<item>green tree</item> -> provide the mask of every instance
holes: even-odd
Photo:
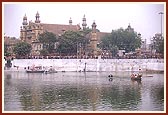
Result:
[[[56,48],[55,49],[55,44],[58,40],[55,34],[51,32],[45,31],[45,32],[39,35],[38,39],[42,44],[43,42],[43,49],[45,49],[50,53],[54,53]]]
[[[44,49],[40,51],[40,54],[44,56],[45,56],[49,54],[48,50]]]
[[[77,52],[77,49],[80,47],[84,47],[85,43],[86,45],[88,41],[89,40],[85,38],[84,35],[83,31],[78,32],[74,31],[66,31],[61,37],[59,43],[59,45],[57,51],[63,53],[67,54],[70,53],[72,54]]]
[[[8,56],[7,57],[11,55],[10,51],[9,53],[8,50],[8,45],[6,44],[4,44],[4,56]]]
[[[125,29],[119,28],[121,29],[113,30],[112,30],[111,34],[107,36],[104,37],[101,42],[101,45],[100,45],[102,49],[109,50],[110,50],[112,54],[116,54],[116,50],[118,49],[121,50],[125,50],[126,52],[135,51],[135,49],[141,46],[141,39],[136,32],[132,31],[128,31]]]
[[[162,39],[159,44],[158,51],[157,49],[158,53],[162,53],[160,54],[164,55],[164,39]]]
[[[157,35],[153,37],[153,41],[152,46],[156,51],[156,53],[159,53],[163,55],[164,53],[164,39],[165,38],[161,37],[161,35]]]
[[[81,33],[83,33],[85,35],[89,34],[92,30],[93,29],[91,29],[88,27],[81,31]]]
[[[90,33],[92,30],[92,29],[88,27],[86,28],[85,29],[80,31],[82,33],[86,35]],[[100,30],[98,29],[96,29],[96,32],[100,32]]]
[[[32,48],[31,45],[25,42],[19,42],[21,43],[17,43],[14,47],[13,51],[16,55],[18,57],[26,56],[30,54]]]

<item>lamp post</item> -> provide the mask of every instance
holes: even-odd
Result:
[[[159,12],[159,13],[161,16],[161,38],[162,36],[162,14],[165,14],[163,12]]]

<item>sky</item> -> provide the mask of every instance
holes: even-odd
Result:
[[[3,26],[2,28],[4,35],[8,36],[13,37],[19,38],[20,34],[20,26],[22,26],[23,18],[26,13],[28,22],[31,21],[35,22],[35,16],[38,10],[40,17],[41,23],[58,24],[64,24],[68,25],[70,17],[71,17],[73,25],[80,24],[82,27],[82,19],[85,14],[86,19],[87,27],[91,28],[93,21],[95,21],[97,25],[97,29],[98,29],[102,32],[110,32],[117,29],[122,28],[126,29],[130,23],[132,28],[137,32],[141,34],[143,40],[146,39],[148,43],[152,37],[157,33],[161,33],[161,16],[158,12],[163,12],[162,19],[162,33],[165,33],[165,26],[164,28],[165,23],[166,7],[164,3],[162,2],[153,3],[151,2],[140,3],[136,2],[128,3],[102,2],[85,3],[77,2],[76,3],[72,2],[63,3],[59,2],[55,2],[51,3],[51,2],[46,3],[42,2],[34,2],[30,3],[22,2],[18,3],[14,2],[3,2],[2,16]]]

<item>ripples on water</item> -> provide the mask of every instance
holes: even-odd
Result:
[[[109,73],[105,72],[97,73],[99,72],[89,72],[85,73],[69,72],[61,73],[45,74],[17,72],[5,72],[4,77],[4,110],[7,111],[138,111],[164,111],[164,74],[149,74],[154,77],[146,77],[144,76],[141,82],[131,81],[129,77],[130,73],[113,73],[114,77],[110,78],[108,77]]]

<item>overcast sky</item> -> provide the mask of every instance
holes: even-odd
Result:
[[[118,29],[122,27],[124,29],[128,27],[129,23],[134,30],[142,35],[142,39],[147,39],[148,43],[149,42],[151,37],[156,33],[162,32],[161,31],[161,15],[157,14],[160,12],[164,12],[164,15],[162,17],[163,21],[162,25],[164,25],[164,20],[166,12],[164,11],[165,7],[164,3],[159,2],[157,3],[136,3],[138,2],[132,3],[118,3],[110,2],[100,3],[96,2],[90,3],[60,3],[56,2],[52,3],[45,3],[41,2],[37,3],[24,3],[26,2],[20,3],[7,3],[3,2],[3,19],[4,29],[3,29],[6,36],[15,37],[19,38],[20,34],[20,26],[22,26],[23,18],[24,15],[26,14],[28,21],[35,21],[35,16],[38,10],[40,17],[41,23],[60,24],[69,24],[69,20],[71,16],[73,23],[73,25],[80,24],[81,26],[83,15],[85,14],[87,26],[91,27],[91,26],[94,20],[95,21],[97,25],[97,29],[98,29],[102,32],[110,32],[113,30]],[[164,28],[162,28],[162,31],[164,31]]]

